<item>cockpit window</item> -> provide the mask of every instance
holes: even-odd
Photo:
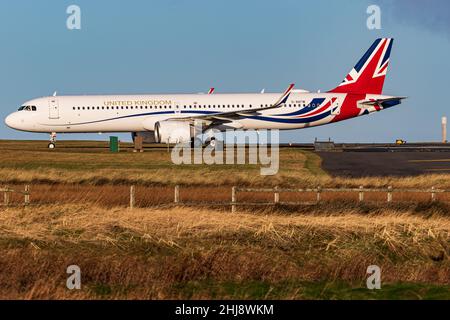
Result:
[[[22,106],[17,110],[20,111],[37,111],[37,110],[36,106]]]

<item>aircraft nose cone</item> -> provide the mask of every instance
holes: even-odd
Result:
[[[4,121],[7,126],[11,128],[14,128],[14,116],[11,114],[7,116]]]
[[[24,122],[23,118],[20,114],[16,113],[12,113],[6,117],[4,121],[7,126],[13,129],[20,130],[23,126],[23,122]]]

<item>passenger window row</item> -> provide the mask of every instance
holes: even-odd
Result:
[[[134,110],[143,109],[178,109],[180,108],[179,104],[174,107],[165,105],[167,106],[106,106],[98,107],[100,106],[77,107],[73,107],[73,110],[121,110],[136,109]],[[196,108],[244,108],[244,105],[236,105],[184,105],[183,107],[184,109],[191,108],[189,109]],[[252,109],[252,104],[248,106]]]
[[[130,110],[159,109],[178,109],[182,106],[176,105],[175,107],[168,105],[170,106],[164,105],[166,106],[103,106],[101,107],[97,106],[77,107],[73,107],[73,110]],[[183,105],[183,109],[202,109],[232,108],[232,109],[239,108],[245,108],[245,104],[235,104],[226,104],[222,105]],[[285,105],[291,107],[301,107],[301,106],[305,107],[305,103],[301,104],[291,104]],[[260,108],[272,106],[272,104],[260,104]],[[254,106],[251,104],[246,107],[252,108]]]
[[[288,107],[304,107],[307,105],[305,103],[299,104],[301,103],[297,104],[288,104]]]

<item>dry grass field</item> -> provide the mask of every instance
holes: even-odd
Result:
[[[409,299],[450,299],[450,218],[445,207],[438,206],[414,210],[374,209],[370,210],[327,207],[317,208],[308,212],[294,211],[244,211],[234,214],[217,210],[184,208],[162,209],[141,209],[107,208],[78,204],[1,209],[0,214],[0,245],[2,253],[0,257],[0,298],[53,299],[176,299],[180,298],[195,299],[219,298],[248,299],[351,299],[359,298]],[[65,286],[67,265],[77,264],[82,269],[82,290],[69,291]],[[365,288],[366,268],[374,263],[382,268],[382,289],[374,291]]]
[[[11,194],[10,207],[0,206],[0,298],[51,299],[211,299],[450,299],[450,202],[447,195],[437,194],[437,202],[430,202],[429,195],[394,194],[394,202],[385,204],[386,194],[366,194],[364,203],[357,203],[357,194],[323,194],[321,203],[314,205],[255,207],[240,206],[237,213],[230,213],[230,206],[180,207],[167,206],[173,199],[174,185],[181,185],[181,201],[212,202],[226,202],[231,200],[231,186],[330,187],[423,187],[450,188],[450,175],[432,175],[397,178],[333,178],[320,168],[321,160],[315,153],[288,148],[280,150],[280,169],[278,175],[265,177],[259,175],[259,167],[254,165],[173,165],[165,148],[150,148],[143,153],[133,153],[129,144],[123,144],[119,154],[108,153],[107,143],[67,141],[59,142],[56,150],[47,150],[44,141],[0,141],[0,183],[22,191],[25,184],[31,184],[31,206],[22,207],[23,195]],[[366,269],[371,263],[382,267],[382,289],[373,291],[365,287]],[[66,287],[66,267],[73,264],[80,265],[82,272],[82,290],[69,291]],[[273,193],[242,193],[238,194],[238,201],[273,201]],[[281,193],[280,201],[314,201],[315,194]],[[128,209],[129,187],[136,184],[136,209]]]

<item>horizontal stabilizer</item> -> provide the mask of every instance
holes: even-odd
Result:
[[[372,106],[377,105],[381,105],[385,104],[388,105],[391,103],[397,102],[396,103],[396,104],[400,104],[402,99],[403,100],[407,98],[408,97],[389,97],[391,98],[377,99],[372,99],[364,101],[358,102],[362,105]]]
[[[380,110],[389,108],[400,104],[403,99],[406,99],[406,97],[387,97],[385,98],[375,98],[366,100],[358,101],[357,106],[359,109],[364,110],[368,110],[369,112],[376,111],[380,111]]]

